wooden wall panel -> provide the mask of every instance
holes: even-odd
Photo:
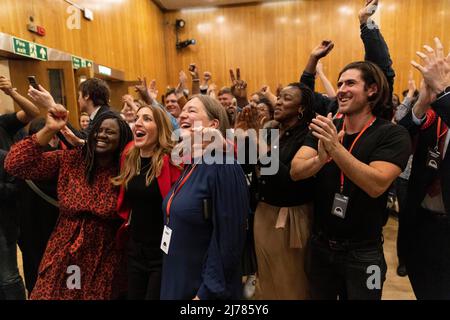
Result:
[[[274,89],[279,82],[285,84],[297,80],[305,65],[311,49],[323,39],[332,39],[335,43],[335,48],[328,58],[323,59],[325,71],[334,85],[337,81],[337,77],[341,68],[350,62],[363,59],[363,47],[360,36],[357,14],[364,1],[360,0],[337,1],[333,0],[300,0],[296,1],[280,1],[264,4],[256,4],[200,10],[196,9],[165,13],[165,31],[168,80],[172,85],[176,84],[179,70],[187,70],[189,63],[196,62],[202,71],[211,70],[215,82],[220,86],[229,85],[228,68],[239,67],[244,78],[249,84],[249,92],[254,91],[264,84],[268,84]],[[450,51],[450,35],[443,32],[448,29],[450,14],[450,0],[381,0],[378,17],[382,32],[390,48],[396,74],[395,92],[400,92],[406,87],[411,58],[415,58],[415,53],[423,44],[432,43],[434,35],[440,37]],[[173,25],[178,17],[186,20],[186,27],[180,34],[182,40],[194,37],[198,43],[178,53],[175,49],[175,34]],[[415,76],[418,81],[419,76],[416,71]],[[323,90],[320,84],[317,89]]]
[[[349,0],[343,1],[325,0],[276,1],[271,3],[224,7],[204,10],[197,9],[163,13],[149,0],[76,0],[94,11],[94,21],[90,22],[81,18],[81,29],[69,30],[66,25],[69,15],[66,11],[69,5],[62,0],[0,0],[0,31],[55,48],[125,71],[126,79],[133,80],[140,75],[158,79],[158,91],[163,92],[167,84],[175,85],[181,68],[187,71],[188,64],[195,61],[202,71],[208,70],[213,72],[213,81],[220,86],[229,84],[228,69],[234,67],[241,67],[243,77],[249,82],[249,93],[268,83],[274,89],[279,82],[284,84],[297,80],[305,64],[311,49],[323,39],[332,39],[336,44],[334,51],[324,61],[325,71],[334,84],[339,71],[348,62],[363,59],[363,47],[360,39],[357,13],[364,0]],[[450,17],[450,0],[381,0],[380,15],[381,28],[389,46],[397,75],[395,88],[397,93],[406,87],[410,60],[415,57],[415,51],[426,43],[432,43],[433,36],[440,36],[446,46],[450,48],[450,35],[444,33]],[[176,18],[182,18],[188,23],[180,35],[182,39],[195,38],[199,44],[177,52],[175,48],[174,22]],[[48,33],[45,37],[34,36],[25,29],[31,13],[35,18],[36,23],[45,27]],[[320,84],[317,89],[324,90]]]
[[[166,82],[166,61],[164,53],[163,13],[151,0],[125,0],[121,1],[105,0],[73,0],[78,4],[91,9],[94,13],[94,21],[87,21],[81,15],[81,22],[80,29],[69,29],[66,22],[70,16],[66,9],[71,5],[62,0],[0,0],[0,32],[7,33],[82,57],[93,60],[100,64],[125,71],[126,80],[133,80],[142,75],[160,80],[159,85],[162,90]],[[36,36],[28,31],[26,27],[30,15],[34,16],[36,23],[45,27],[47,32],[45,37]]]

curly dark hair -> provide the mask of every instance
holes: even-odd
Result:
[[[92,127],[88,135],[87,141],[85,145],[82,150],[83,157],[86,163],[85,174],[86,179],[89,184],[92,184],[94,179],[96,166],[95,156],[96,142],[96,137],[103,121],[108,119],[112,119],[116,120],[119,126],[119,144],[117,149],[114,155],[114,161],[117,165],[118,170],[117,173],[118,175],[120,164],[120,156],[123,151],[125,147],[133,138],[132,132],[128,124],[124,121],[120,115],[115,112],[111,111],[107,111],[98,115],[92,125]]]
[[[93,102],[94,106],[108,106],[110,98],[110,89],[108,85],[104,80],[96,78],[91,78],[82,82],[79,86],[79,91],[81,91],[83,97],[89,96],[89,97]]]

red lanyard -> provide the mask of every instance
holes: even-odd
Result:
[[[166,209],[167,225],[169,224],[170,208],[174,197],[179,191],[186,182],[193,172],[197,165],[197,163],[192,166],[192,167],[186,175],[181,181],[178,186],[174,188],[174,190],[171,195],[168,201]]]
[[[437,136],[436,149],[440,148],[439,147],[439,142],[442,137],[448,132],[448,127],[445,128],[442,133],[440,132],[441,130],[442,119],[439,116],[438,118],[437,132]]]
[[[365,126],[355,139],[352,144],[349,150],[350,153],[352,153],[354,147],[359,139],[368,128],[375,122],[376,118],[377,117],[373,116],[367,122]],[[344,174],[342,170],[341,169],[340,186],[340,192],[342,195],[344,184]],[[342,129],[345,133],[345,117]],[[340,142],[343,144],[343,136]]]

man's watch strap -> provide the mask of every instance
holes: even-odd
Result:
[[[450,94],[450,86],[447,86],[443,91],[436,96],[436,100],[440,99],[443,96],[447,94]]]

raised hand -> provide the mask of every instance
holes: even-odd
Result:
[[[277,100],[277,96],[272,93],[269,86],[268,85],[264,85],[260,90],[261,94],[266,98],[270,100],[273,105],[275,105]]]
[[[215,98],[216,98],[216,95],[217,85],[213,83],[212,84],[208,86],[207,95],[212,97]]]
[[[416,54],[423,59],[423,66],[415,61],[410,62],[412,65],[421,72],[425,83],[433,93],[437,95],[446,89],[450,84],[450,53],[445,58],[443,45],[439,39],[435,37],[435,49],[434,49],[427,45],[424,46],[426,53],[418,51]]]
[[[261,124],[263,120],[259,117],[257,108],[250,105],[248,105],[242,109],[242,111],[237,114],[235,122],[235,129],[241,129],[245,131],[252,129],[258,130],[260,129],[262,125]]]
[[[236,70],[236,76],[232,69],[230,69],[230,78],[232,83],[231,90],[233,95],[238,99],[247,99],[247,92],[246,87],[247,89],[247,83],[243,80],[241,80],[240,70],[238,67]]]
[[[421,86],[420,86],[418,99],[413,108],[414,113],[418,119],[424,118],[423,117],[430,107],[431,103],[436,99],[436,95],[426,84],[424,80],[421,81]]]
[[[30,85],[29,88],[28,95],[36,106],[47,109],[52,107],[56,105],[56,104],[51,94],[40,85],[39,86],[39,90],[37,90]]]
[[[156,85],[156,81],[154,78],[153,81],[152,79],[148,88],[148,91],[150,95],[153,100],[157,100],[158,95],[158,91]]]
[[[0,76],[0,90],[1,90],[7,95],[11,95],[14,90],[13,88],[10,80],[3,76]]]
[[[84,145],[85,142],[86,141],[76,136],[71,129],[66,126],[64,126],[60,131],[67,141],[73,146],[79,146]]]
[[[408,85],[408,91],[407,96],[411,98],[413,97],[415,92],[416,92],[417,88],[416,83],[413,77],[413,72],[411,71],[409,72]]]
[[[138,92],[142,99],[143,100],[147,103],[150,104],[152,103],[152,97],[149,90],[145,76],[143,79],[139,77],[138,78],[139,84],[135,86],[135,91]]]
[[[328,55],[330,51],[334,48],[334,43],[330,40],[323,40],[320,45],[316,46],[312,51],[311,53],[311,57],[316,58],[314,59],[319,60],[324,57]]]
[[[134,110],[137,107],[134,101],[134,97],[129,94],[127,94],[122,96],[122,102],[128,106],[133,108]]]
[[[203,80],[206,85],[212,78],[212,76],[211,72],[207,71],[205,72],[204,72],[203,76]]]
[[[366,0],[366,3],[364,7],[359,11],[358,16],[361,24],[366,23],[367,23],[368,19],[375,13],[378,7],[378,0]]]
[[[185,89],[187,81],[187,76],[186,74],[182,69],[179,74],[179,82]]]
[[[195,63],[191,63],[189,66],[189,71],[191,75],[193,81],[194,80],[199,80],[199,73],[198,68]]]
[[[186,73],[182,70],[179,74],[179,82],[176,88],[175,93],[178,99],[184,94],[184,89],[186,89],[186,85],[187,79]]]
[[[207,71],[203,73],[203,79],[202,83],[200,87],[201,90],[207,90],[208,88],[208,83],[211,79],[212,77],[211,72]]]
[[[56,104],[48,108],[47,117],[45,127],[49,130],[55,132],[59,131],[65,127],[68,119],[68,116],[69,112],[62,105]]]

